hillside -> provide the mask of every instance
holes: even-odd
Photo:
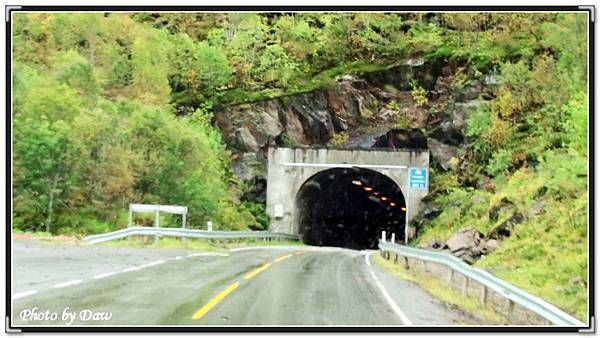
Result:
[[[484,237],[497,239],[497,247],[474,263],[544,298],[583,320],[587,315],[588,160],[587,21],[585,14],[549,13],[441,14],[380,13],[212,14],[116,14],[15,14],[13,29],[13,226],[20,230],[85,234],[102,232],[125,225],[129,201],[188,205],[192,227],[200,227],[211,219],[222,229],[264,229],[269,222],[264,213],[265,149],[270,145],[320,145],[341,146],[364,144],[392,129],[418,128],[427,136],[433,162],[431,188],[424,213],[417,222],[418,236],[413,245],[428,246],[446,241],[461,229],[474,228]],[[176,223],[165,216],[162,224]]]

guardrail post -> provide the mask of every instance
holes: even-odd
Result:
[[[507,316],[511,315],[514,309],[515,302],[510,299],[508,299],[507,309],[506,310],[506,314]]]
[[[155,227],[158,228],[160,227],[160,212],[158,208],[157,207],[155,214],[156,215],[155,222]],[[159,239],[158,235],[155,235],[155,243],[157,243]]]
[[[481,294],[480,297],[480,301],[482,304],[486,304],[487,303],[488,291],[486,286],[482,284]]]
[[[455,270],[450,267],[448,267],[447,280],[448,283],[452,283],[453,276],[454,272],[454,271]]]
[[[381,238],[381,240],[384,244],[386,241],[386,231],[382,231]]]
[[[391,238],[391,243],[395,243],[395,233],[392,233]]]
[[[130,205],[129,209],[128,218],[128,228],[132,226],[133,214],[133,212]]]
[[[463,296],[467,296],[468,292],[469,282],[469,278],[466,276],[464,276],[462,287],[462,288],[461,292]]]
[[[182,229],[186,229],[186,213],[182,214]],[[184,248],[187,248],[187,237],[182,237],[182,242],[184,246]]]

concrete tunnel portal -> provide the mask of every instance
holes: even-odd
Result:
[[[380,149],[332,149],[312,147],[273,147],[268,149],[268,168],[266,200],[270,231],[299,236],[308,245],[344,247],[354,249],[376,249],[382,231],[386,231],[388,240],[393,232],[398,243],[415,237],[417,231],[410,223],[424,207],[422,200],[428,193],[428,183],[411,181],[416,172],[428,176],[429,164],[429,149],[396,148],[392,150]]]
[[[382,230],[389,234],[396,233],[396,239],[400,241],[404,239],[404,230],[406,218],[406,202],[399,186],[387,176],[372,170],[354,167],[355,168],[333,168],[322,171],[312,176],[301,186],[295,201],[297,222],[299,226],[299,233],[303,235],[303,241],[310,245],[344,247],[354,249],[375,249]]]

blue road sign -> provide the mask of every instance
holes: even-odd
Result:
[[[410,188],[421,189],[427,189],[428,187],[428,173],[426,168],[410,168],[409,171],[410,182],[409,184]]]

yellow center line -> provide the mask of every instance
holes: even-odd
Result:
[[[258,268],[244,276],[244,279],[248,280],[254,277],[266,269],[270,266],[271,266],[271,263],[267,263],[262,266]]]
[[[216,305],[224,298],[233,291],[239,286],[239,282],[236,282],[224,290],[222,291],[209,302],[196,312],[192,317],[193,320],[197,320],[201,318]]]
[[[287,254],[289,255],[285,255],[280,257],[275,260],[275,262],[279,262],[284,260],[292,256],[294,254]]]
[[[301,255],[307,253],[304,251],[299,251],[301,252],[296,252],[295,255]]]
[[[240,283],[236,282],[221,292],[212,299],[194,314],[192,317],[193,320],[197,320],[201,318],[229,294],[239,287]],[[244,279],[248,280],[251,279],[263,271],[270,267],[272,263],[265,263],[265,264],[249,273],[244,276]],[[300,255],[306,253],[302,251],[293,254],[291,253],[277,258],[274,262],[280,262],[294,255]]]

